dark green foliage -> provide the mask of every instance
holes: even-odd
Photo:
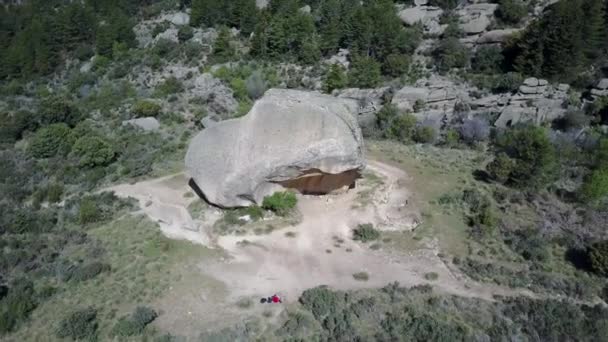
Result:
[[[608,240],[603,241],[595,243],[590,246],[587,253],[592,271],[604,277],[608,277]]]
[[[183,86],[182,82],[172,76],[156,87],[154,94],[156,97],[160,97],[162,98],[183,91]]]
[[[102,138],[95,136],[84,136],[75,141],[73,148],[73,152],[79,159],[79,165],[82,167],[89,167],[89,168],[108,165],[115,157],[115,153],[111,145]]]
[[[497,155],[492,162],[488,164],[487,169],[488,172],[492,178],[501,183],[506,183],[510,178],[512,172],[516,165],[515,161],[509,157],[506,153],[502,152]]]
[[[70,211],[76,213],[70,219],[81,224],[86,224],[100,222],[110,218],[116,212],[122,209],[130,207],[130,203],[123,199],[118,198],[113,192],[103,192],[98,194],[85,196],[80,199],[70,199],[66,206]]]
[[[603,9],[606,3],[601,0],[573,0],[569,1],[560,1],[550,7],[541,19],[532,23],[516,43],[514,65],[517,70],[528,75],[543,77],[568,82],[575,80],[588,62],[601,55],[605,45],[601,43],[605,38],[605,13]]]
[[[45,127],[38,130],[32,138],[28,149],[32,156],[39,158],[48,158],[57,155],[65,155],[70,151],[73,140],[70,134],[70,129],[66,124],[61,123],[57,124],[53,124]]]
[[[38,305],[33,285],[30,281],[23,279],[19,279],[11,284],[8,290],[8,294],[4,298],[0,298],[0,335],[13,331],[17,326],[28,318],[30,314],[36,307]]]
[[[8,113],[0,113],[0,143],[9,143],[11,144],[22,138],[24,133],[28,131],[34,131],[39,126],[39,122],[34,114],[26,111],[19,111],[11,115]]]
[[[433,126],[429,125],[418,125],[415,129],[413,135],[413,140],[417,143],[432,143],[435,141],[437,133],[435,128]]]
[[[133,30],[134,24],[127,15],[118,11],[114,11],[106,20],[105,24],[101,24],[97,29],[96,44],[97,53],[102,56],[111,57],[113,56],[114,48],[115,43],[122,43],[129,47],[134,47],[136,42]]]
[[[429,0],[428,3],[429,5],[433,6],[442,7],[440,8],[445,9],[449,10],[453,9],[458,5],[459,1],[457,0]]]
[[[183,43],[191,39],[193,36],[194,35],[193,30],[190,26],[183,26],[179,28],[178,33],[178,40]]]
[[[40,108],[38,115],[41,125],[47,125],[57,123],[64,123],[71,127],[73,127],[82,120],[82,116],[80,112],[71,101],[64,96],[58,95],[52,95],[43,99],[40,104]]]
[[[73,340],[87,340],[92,341],[96,340],[97,336],[98,323],[97,320],[97,310],[91,307],[89,308],[77,310],[67,315],[60,321],[55,333],[58,338],[69,338]]]
[[[162,108],[160,105],[154,102],[145,100],[140,100],[133,105],[132,111],[135,117],[158,117],[161,112]]]
[[[190,25],[195,26],[205,26],[210,27],[223,25],[240,29],[242,34],[247,36],[253,31],[258,18],[258,11],[254,0],[217,1],[213,0],[192,0],[192,7]]]
[[[146,307],[137,307],[134,312],[130,315],[121,317],[118,321],[114,326],[112,330],[112,336],[126,337],[131,336],[140,335],[148,324],[155,320],[158,315],[153,309]]]
[[[220,63],[226,62],[232,59],[236,55],[236,51],[231,42],[231,37],[230,32],[227,27],[222,27],[219,32],[213,46],[213,57],[215,62]]]
[[[496,215],[494,211],[493,205],[489,197],[480,193],[477,189],[468,189],[463,192],[463,200],[468,208],[468,213],[467,218],[472,229],[473,235],[479,238],[492,234],[496,224]]]
[[[409,70],[410,60],[409,56],[402,54],[391,54],[386,57],[386,59],[382,67],[383,74],[393,77],[398,77],[404,75]]]
[[[323,86],[326,93],[330,93],[336,89],[340,89],[346,87],[347,83],[347,78],[344,69],[341,65],[337,64],[331,64],[330,68],[325,77]]]
[[[294,193],[290,191],[286,191],[284,192],[275,192],[273,195],[264,197],[262,205],[262,208],[273,211],[280,216],[285,216],[291,212],[295,207],[297,203],[297,199]]]
[[[469,50],[456,38],[449,38],[441,39],[433,51],[432,54],[436,66],[439,72],[445,73],[454,68],[463,68],[467,66],[469,58]]]
[[[480,73],[489,74],[497,73],[501,71],[501,67],[503,63],[504,57],[501,49],[495,46],[482,46],[478,48],[476,53],[471,63],[471,67],[473,71]]]
[[[580,190],[580,196],[582,200],[586,202],[591,203],[598,201],[608,196],[608,170],[607,166],[602,168],[599,168],[591,172],[591,174],[587,176]]]
[[[320,286],[304,291],[299,299],[300,303],[307,309],[312,312],[313,316],[318,320],[322,321],[327,316],[337,310],[344,300],[344,294],[332,290],[326,287]]]
[[[374,228],[372,224],[366,223],[368,224],[359,224],[353,231],[353,240],[357,241],[366,242],[377,240],[380,236],[380,232]]]
[[[384,106],[377,114],[377,123],[385,138],[395,139],[405,143],[410,142],[414,133],[417,122],[416,118],[412,115],[399,113],[398,109],[394,106],[389,104]]]
[[[499,5],[495,13],[496,17],[501,21],[507,24],[517,24],[524,18],[527,13],[527,9],[525,4],[520,0],[500,0]]]
[[[352,62],[348,76],[349,84],[354,87],[363,88],[372,88],[378,85],[381,79],[381,65],[372,58],[370,57],[357,57]]]
[[[511,129],[498,138],[497,142],[498,152],[504,152],[515,162],[515,166],[509,175],[509,179],[516,185],[522,187],[540,188],[546,185],[554,179],[556,160],[556,151],[549,139],[546,129],[534,126],[524,126],[526,127]]]

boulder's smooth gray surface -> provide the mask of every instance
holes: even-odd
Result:
[[[160,124],[156,118],[152,117],[142,117],[144,118],[139,118],[128,120],[123,121],[122,124],[123,126],[128,125],[130,125],[138,127],[144,130],[145,131],[154,131],[159,129],[160,128]]]
[[[264,197],[282,189],[276,182],[298,178],[309,170],[318,170],[324,173],[337,174],[351,170],[360,170],[364,168],[363,141],[360,129],[349,105],[339,98],[312,92],[282,89],[270,89],[256,102],[248,114],[241,118],[223,121],[200,132],[191,142],[186,157],[186,169],[209,202],[224,207],[235,207],[261,203]]]

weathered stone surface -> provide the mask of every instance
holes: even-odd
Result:
[[[531,87],[535,87],[539,85],[539,81],[537,78],[531,77],[530,78],[526,78],[523,82],[524,85]]]
[[[218,114],[225,117],[237,110],[238,102],[234,99],[232,90],[224,85],[220,80],[214,77],[210,73],[205,73],[195,78],[192,84],[192,93],[204,100],[207,106],[207,110],[212,113]]]
[[[437,7],[425,6],[417,6],[415,7],[407,8],[403,10],[398,13],[399,18],[406,24],[411,26],[420,23],[424,23],[431,20],[438,19],[444,11]]]
[[[462,7],[457,13],[460,17],[460,28],[468,35],[483,33],[490,25],[493,14],[498,5],[496,4],[480,3],[478,4],[473,4]]]
[[[190,18],[189,14],[188,14],[184,12],[177,12],[173,13],[168,13],[161,17],[161,20],[165,20],[170,22],[175,25],[180,26],[187,25],[189,24]]]
[[[570,88],[570,85],[566,84],[559,84],[558,86],[558,90],[563,92],[567,92]]]
[[[336,174],[340,180],[349,175],[352,170],[361,170],[365,165],[363,154],[363,142],[360,129],[347,104],[341,99],[331,96],[295,90],[271,89],[256,103],[248,114],[241,118],[224,121],[202,131],[191,141],[186,157],[187,171],[209,202],[225,207],[246,206],[261,202],[264,197],[283,188],[277,183],[298,179],[314,173],[326,178]],[[321,178],[311,183],[338,184],[334,179],[327,181]],[[308,182],[295,182],[302,185]]]
[[[328,59],[325,62],[329,64],[338,64],[342,66],[347,69],[348,69],[349,65],[350,65],[349,58],[348,58],[350,53],[348,49],[339,49],[337,54],[336,54],[332,56]]]
[[[144,118],[139,118],[128,120],[123,121],[122,124],[123,126],[130,125],[138,127],[144,130],[145,131],[154,131],[159,129],[160,125],[160,124],[156,118],[152,117],[142,117]]]
[[[548,81],[544,79],[539,79],[538,81],[538,85],[540,86],[544,86],[548,85]]]
[[[530,86],[524,85],[523,85],[519,87],[519,92],[521,92],[523,94],[535,94],[539,93],[538,89],[539,87]]]
[[[392,99],[391,103],[399,109],[403,111],[412,111],[414,104],[418,101],[426,102],[429,92],[428,88],[422,88],[407,86],[405,86],[395,93]]]
[[[519,31],[519,29],[500,29],[498,30],[494,30],[483,33],[476,41],[477,44],[490,44],[503,43],[515,33]]]
[[[596,86],[597,89],[604,90],[608,89],[608,78],[603,78],[605,79],[601,79]]]

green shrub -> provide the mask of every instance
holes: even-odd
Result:
[[[432,53],[435,63],[439,72],[444,73],[454,68],[463,68],[468,65],[469,57],[469,49],[465,46],[456,38],[450,37],[439,41]]]
[[[64,123],[72,127],[82,120],[83,116],[76,106],[67,97],[59,95],[52,95],[41,100],[40,109],[38,114],[41,125],[46,125],[60,123]]]
[[[96,340],[97,336],[98,323],[97,320],[97,309],[92,308],[83,309],[77,310],[68,315],[61,320],[56,330],[56,336],[59,338],[70,338],[73,340]]]
[[[507,24],[517,24],[526,16],[527,12],[526,4],[523,3],[519,0],[500,0],[499,5],[495,12],[496,17],[501,21]]]
[[[476,52],[471,64],[473,71],[480,73],[492,74],[500,72],[504,57],[500,48],[495,46],[480,46]]]
[[[413,140],[418,143],[432,143],[435,141],[436,137],[436,131],[434,127],[433,126],[425,125],[420,125],[415,128],[413,136]]]
[[[49,125],[38,130],[33,137],[28,148],[30,153],[37,158],[49,158],[59,154],[60,155],[66,155],[70,151],[73,141],[70,132],[70,127],[63,123]]]
[[[82,224],[87,224],[97,222],[102,220],[103,216],[102,212],[98,209],[96,201],[91,197],[85,197],[80,203],[78,214],[78,222]]]
[[[133,105],[132,111],[135,117],[157,117],[161,112],[162,107],[158,104],[154,102],[145,100],[140,100]]]
[[[391,54],[387,56],[385,61],[382,66],[382,69],[385,75],[388,75],[392,77],[399,77],[407,73],[409,69],[410,61],[409,56],[401,54]]]
[[[515,167],[511,170],[510,177],[514,184],[521,187],[539,188],[544,186],[554,179],[556,168],[556,151],[550,140],[545,128],[534,126],[527,126],[520,128],[515,128],[508,131],[497,139],[498,152],[504,152],[515,162]]]
[[[582,200],[586,202],[591,203],[598,201],[608,196],[608,167],[605,167],[594,170],[589,176],[587,176],[584,182],[579,191],[579,196]]]
[[[137,307],[134,312],[130,315],[121,317],[118,321],[114,326],[111,333],[112,336],[126,337],[131,336],[140,335],[148,324],[149,324],[156,319],[158,315],[153,309],[146,307]]]
[[[262,208],[260,206],[256,205],[252,205],[246,208],[246,214],[250,216],[252,220],[256,221],[262,219],[264,216],[264,212]]]
[[[80,158],[79,165],[82,167],[88,167],[90,168],[98,166],[104,166],[110,164],[113,160],[115,156],[115,152],[110,144],[101,138],[96,136],[83,136],[76,141],[73,148],[74,154]]]
[[[431,281],[437,280],[439,277],[439,275],[435,272],[428,272],[430,273],[425,273],[424,276],[425,279]]]
[[[416,129],[417,120],[416,117],[411,114],[405,113],[407,114],[402,114],[395,117],[391,120],[388,128],[384,133],[387,138],[395,139],[401,142],[406,143],[410,142]]]
[[[79,281],[84,281],[89,280],[94,278],[101,273],[110,271],[111,268],[110,265],[95,261],[94,262],[86,263],[78,266],[73,269],[69,278],[70,280]]]
[[[604,240],[593,244],[588,248],[588,256],[590,264],[592,271],[604,277],[608,277],[608,240]]]
[[[360,241],[365,243],[370,241],[377,240],[380,236],[380,232],[374,228],[372,224],[369,223],[365,224],[359,224],[353,231],[353,240]]]
[[[282,192],[275,192],[273,195],[264,197],[262,205],[262,208],[273,211],[275,213],[280,216],[285,216],[291,212],[295,207],[297,203],[297,199],[295,193],[288,191]]]
[[[158,85],[155,90],[154,95],[157,97],[163,98],[176,93],[183,91],[183,86],[182,82],[172,76],[168,78],[164,82]]]
[[[6,333],[13,331],[17,326],[28,318],[30,314],[37,306],[36,295],[34,291],[33,285],[29,280],[20,279],[13,282],[6,296],[0,300],[0,335]]]
[[[180,27],[178,31],[178,40],[183,43],[191,39],[194,35],[193,29],[189,25],[185,25],[185,26]]]
[[[325,76],[323,86],[325,92],[330,93],[336,89],[341,89],[347,86],[347,77],[343,67],[338,64],[332,64],[329,69],[329,70]]]
[[[355,280],[360,281],[365,281],[369,280],[369,274],[366,272],[357,272],[352,275]]]
[[[343,296],[339,293],[331,290],[323,286],[305,290],[299,298],[300,303],[307,309],[312,312],[316,319],[321,320],[331,313],[339,309],[344,300]]]
[[[499,153],[492,162],[489,163],[487,167],[487,171],[492,178],[501,183],[505,183],[508,181],[511,174],[515,166],[515,162],[505,153]]]
[[[361,88],[372,88],[377,86],[381,80],[381,68],[380,64],[370,57],[365,56],[363,57],[358,57],[353,59],[348,76],[349,84],[354,87]]]
[[[460,135],[457,130],[453,129],[449,129],[451,130],[448,130],[444,138],[444,144],[449,147],[453,147],[457,146],[460,139]]]

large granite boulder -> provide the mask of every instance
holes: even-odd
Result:
[[[351,101],[317,93],[282,89],[271,89],[257,102],[245,117],[220,122],[200,132],[191,142],[186,157],[186,167],[196,186],[208,201],[222,207],[237,207],[261,203],[264,197],[286,187],[295,188],[301,192],[319,194],[329,192],[339,188],[352,186],[360,170],[364,168],[363,141],[360,129],[352,112]]]

